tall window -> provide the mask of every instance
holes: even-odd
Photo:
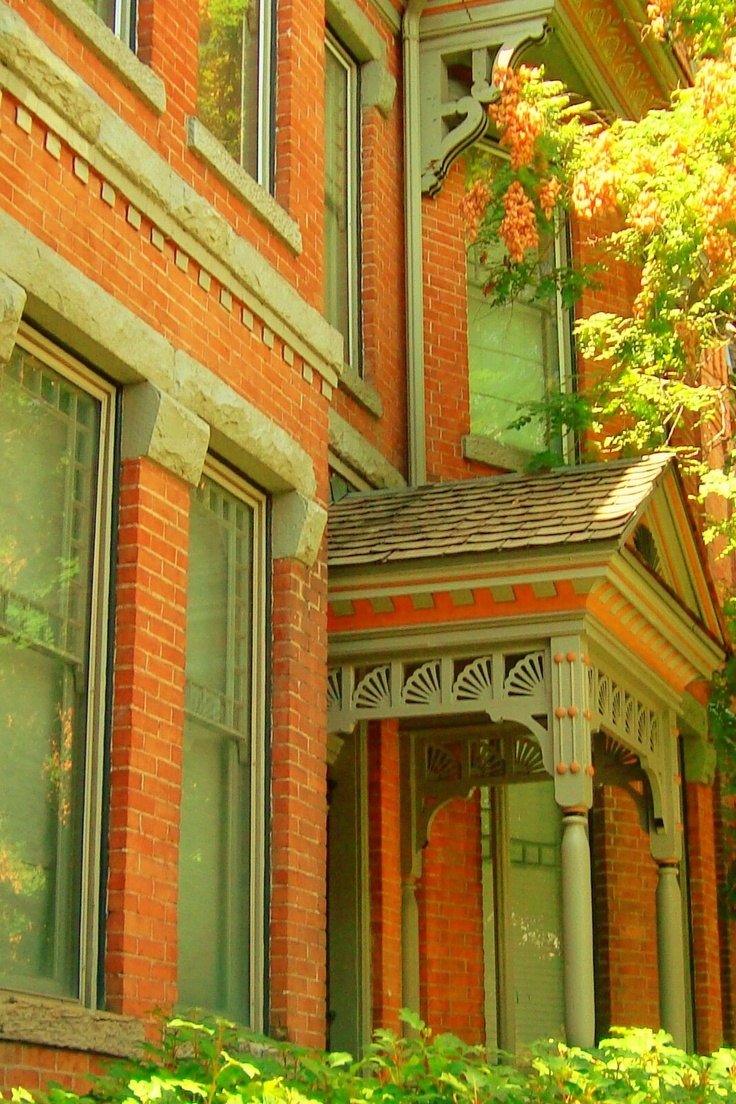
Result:
[[[270,187],[271,171],[271,59],[274,0],[199,0],[200,18],[198,84],[198,117],[239,165],[266,187]]]
[[[503,247],[471,246],[468,258],[468,329],[471,418],[471,434],[490,438],[500,445],[519,450],[529,455],[548,451],[562,455],[567,445],[561,434],[540,414],[519,425],[513,425],[526,414],[525,404],[542,402],[548,395],[570,387],[572,353],[569,313],[564,310],[559,296],[541,303],[523,295],[503,306],[491,306],[484,292],[491,279],[491,268],[503,258]],[[566,231],[563,227],[558,235],[541,240],[541,261],[557,268],[567,263]]]
[[[0,987],[95,1002],[99,884],[98,864],[107,578],[104,550],[109,529],[110,427],[112,395],[84,370],[59,357],[45,342],[22,338],[0,376],[0,771],[6,783],[0,789]]]
[[[481,806],[483,853],[483,899],[484,903],[486,1018],[489,1044],[513,1051],[543,1037],[564,1038],[561,893],[561,815],[555,802],[552,780],[514,783],[481,792]]]
[[[88,4],[113,32],[132,49],[135,49],[136,13],[137,4],[136,0],[85,0]]]
[[[264,501],[232,484],[224,470],[218,473],[226,484],[207,477],[191,498],[183,784],[181,818],[179,900],[179,996],[182,1007],[200,1007],[258,1027],[259,984],[262,971],[263,741],[262,692],[264,577]]]
[[[325,313],[329,322],[344,335],[345,362],[360,372],[360,299],[359,276],[360,220],[360,159],[359,66],[335,40],[330,37],[326,41],[325,65]]]

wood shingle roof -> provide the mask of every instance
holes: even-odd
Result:
[[[675,461],[667,454],[566,468],[541,473],[492,476],[389,491],[374,491],[348,495],[329,508],[329,563],[331,567],[379,563],[600,541],[613,541],[623,538],[634,519],[640,515],[665,470]]]

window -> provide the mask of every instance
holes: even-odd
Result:
[[[80,366],[55,353],[48,343],[23,335],[7,365],[0,369],[0,730],[0,768],[5,779],[13,779],[0,793],[0,986],[50,996],[68,997],[95,1004],[98,933],[100,804],[108,578],[105,552],[109,533],[112,394]]]
[[[359,198],[360,180],[360,157],[359,66],[331,36],[326,40],[325,71],[325,312],[328,321],[343,334],[344,342],[344,359],[355,371],[360,371],[360,290],[359,286],[360,208]]]
[[[263,749],[264,559],[264,501],[236,484],[223,469],[212,469],[220,481],[206,477],[192,496],[190,523],[185,719],[179,891],[179,997],[181,1006],[205,1008],[259,1028],[260,982],[262,974]]]
[[[239,165],[266,188],[271,185],[272,48],[274,5],[272,0],[200,0],[199,60],[198,75],[198,117]]]
[[[87,0],[88,4],[95,12],[116,35],[134,51],[136,46],[136,0]]]
[[[564,1038],[561,878],[561,813],[555,802],[552,780],[509,784],[481,791],[481,825],[483,864],[486,1014],[488,1043],[513,1052],[540,1038]]]
[[[493,307],[483,292],[490,280],[490,268],[503,257],[503,246],[494,247],[472,246],[468,258],[468,324],[471,434],[489,438],[501,445],[530,455],[549,451],[563,456],[569,448],[560,431],[551,427],[542,416],[534,417],[521,426],[511,427],[525,412],[525,404],[541,402],[549,395],[570,388],[572,353],[569,313],[564,310],[559,294],[553,301],[541,303],[521,296],[510,304]],[[556,268],[565,265],[568,253],[565,228],[553,238],[549,237],[540,244],[541,258]]]

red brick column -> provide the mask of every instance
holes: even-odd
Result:
[[[271,1032],[303,1045],[324,1046],[326,1025],[326,674],[326,588],[324,568],[308,569],[293,559],[276,561],[273,566],[273,666],[271,947]]]
[[[596,928],[596,955],[598,1032],[604,1033],[612,1026],[646,1026],[656,1029],[659,1025],[659,999],[656,904],[657,868],[650,852],[648,835],[640,826],[637,810],[631,797],[622,789],[605,787],[596,799],[594,817],[594,881]]]
[[[485,1014],[480,799],[478,793],[467,799],[456,799],[439,810],[432,822],[429,844],[423,855],[423,870],[417,893],[420,916],[420,960],[422,1016],[433,1030],[454,1033],[470,1044],[483,1044],[485,1036]]]
[[[709,1053],[720,1046],[723,1040],[723,1023],[720,944],[718,921],[718,899],[713,799],[713,787],[689,782],[686,786],[688,872],[691,895],[696,1047],[700,1053]]]
[[[370,724],[368,735],[369,813],[369,853],[371,900],[371,926],[373,946],[373,1027],[400,1030],[399,1012],[402,1006],[401,863],[400,768],[398,723],[393,721]]]
[[[177,896],[179,821],[185,669],[186,589],[189,509],[189,487],[148,459],[134,459],[122,464],[118,555],[115,675],[112,742],[106,973],[108,1008],[130,1015],[149,1015],[154,1008],[172,1009],[177,997]]]

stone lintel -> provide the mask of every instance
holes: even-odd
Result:
[[[290,281],[265,259],[257,245],[237,234],[224,215],[184,179],[73,70],[40,39],[17,12],[0,1],[0,83],[92,169],[121,194],[182,252],[213,276],[334,387],[343,368],[343,339],[316,308],[307,303]]]
[[[172,398],[211,427],[213,448],[267,491],[278,494],[294,490],[311,500],[317,491],[313,460],[293,437],[224,382],[215,373],[189,355],[177,350],[166,338],[6,214],[0,210],[0,271],[27,290],[27,318],[122,385],[147,382]]]
[[[342,43],[362,66],[361,75],[361,103],[364,108],[375,106],[385,117],[390,113],[395,99],[396,81],[387,66],[385,41],[370,20],[354,0],[326,0],[326,19],[329,26]]]
[[[201,418],[187,409],[174,399],[146,381],[124,389],[121,458],[147,457],[183,480],[195,486],[199,483],[207,454],[210,432],[208,424]]]
[[[9,362],[15,344],[18,328],[21,321],[27,298],[24,288],[9,277],[0,273],[0,365]]]

